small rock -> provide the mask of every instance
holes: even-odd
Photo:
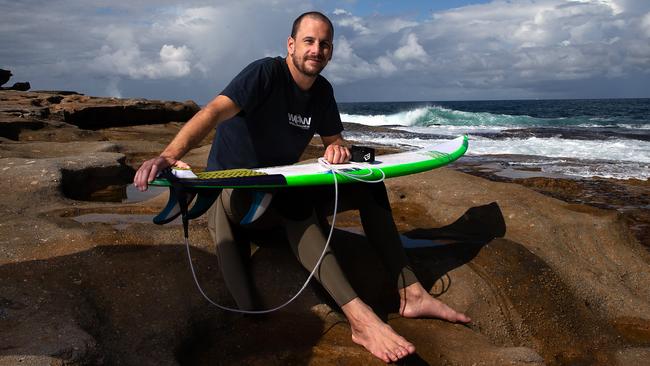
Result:
[[[28,82],[17,82],[11,87],[10,88],[11,90],[26,91],[28,91],[31,87],[30,83]]]

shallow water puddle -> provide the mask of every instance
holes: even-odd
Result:
[[[167,191],[168,188],[151,186],[146,191],[141,192],[134,187],[130,182],[129,184],[124,184],[110,185],[98,188],[87,187],[85,192],[77,192],[73,195],[67,194],[72,198],[77,200],[97,202],[109,202],[132,203],[141,202],[155,197]]]
[[[122,202],[125,203],[130,203],[141,202],[155,197],[169,190],[169,188],[165,187],[149,186],[146,191],[142,192],[135,188],[133,184],[128,184],[126,187],[126,196]]]
[[[91,213],[73,217],[72,219],[80,223],[102,223],[111,225],[118,230],[124,230],[133,224],[152,224],[153,215],[147,214],[123,214],[101,213]],[[169,223],[173,225],[181,225],[180,217]]]

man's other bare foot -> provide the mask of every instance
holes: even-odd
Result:
[[[358,298],[356,298],[341,307],[350,324],[352,332],[352,340],[365,348],[372,354],[385,362],[395,362],[415,352],[415,346],[398,334],[387,324],[382,321],[374,312],[371,308]]]
[[[456,311],[440,301],[432,297],[422,286],[419,281],[399,291],[400,297],[400,314],[407,318],[419,318],[426,317],[443,319],[455,323],[467,323],[472,320],[464,314]]]

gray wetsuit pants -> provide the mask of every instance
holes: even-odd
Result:
[[[270,207],[257,221],[247,225],[238,225],[247,212],[252,201],[251,190],[224,190],[208,213],[208,226],[216,245],[218,258],[226,285],[240,308],[249,310],[255,308],[253,288],[247,264],[250,254],[250,246],[245,233],[250,230],[284,227],[292,250],[302,265],[309,271],[313,270],[326,244],[326,238],[321,224],[326,216],[332,214],[334,193],[333,186],[317,186],[313,187],[279,189],[275,191]],[[384,183],[339,185],[338,212],[358,208],[365,235],[370,243],[376,248],[391,277],[395,279],[398,290],[418,281],[410,267],[394,222]],[[330,246],[315,276],[340,307],[357,297],[341,269]]]

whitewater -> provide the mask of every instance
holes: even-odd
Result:
[[[351,139],[395,146],[407,149],[433,146],[447,139],[463,134],[470,135],[469,157],[494,159],[499,156],[505,165],[536,166],[541,172],[558,174],[570,177],[600,177],[622,179],[641,179],[646,180],[650,178],[650,99],[622,99],[616,100],[503,101],[463,102],[348,103],[339,105],[342,121],[369,126],[388,127],[392,132],[375,132],[371,129],[350,132],[346,135]]]

